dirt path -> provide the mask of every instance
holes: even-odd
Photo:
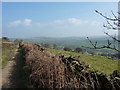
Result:
[[[11,82],[10,78],[11,74],[12,74],[13,66],[15,65],[15,61],[8,61],[8,62],[2,71],[2,86],[5,88],[10,88],[11,87],[11,83],[10,80]]]
[[[21,76],[19,75],[21,75],[19,70],[18,67],[21,56],[18,50],[19,49],[16,49],[14,57],[13,56],[12,60],[8,61],[8,62],[4,68],[3,70],[2,68],[2,80],[1,79],[0,81],[2,81],[2,84],[1,83],[2,89],[7,88],[22,88],[23,87],[21,79]],[[1,71],[0,73],[1,75]]]

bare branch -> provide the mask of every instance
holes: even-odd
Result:
[[[117,20],[117,17],[111,9],[111,12],[115,19],[116,18]]]
[[[108,20],[106,18],[107,25],[103,24],[103,27],[108,28],[106,29],[118,30],[118,27],[117,29],[118,25],[117,21],[113,21],[112,23]]]
[[[119,14],[120,16],[120,12],[116,12]]]
[[[93,47],[94,48],[89,47],[85,47],[91,49],[104,49],[105,48],[114,50],[120,52],[120,50],[115,47],[111,47],[111,44],[109,40],[108,40],[107,44],[108,43],[107,45],[99,46],[99,47],[95,45],[97,44],[93,44],[91,40],[87,37],[87,38]]]
[[[105,18],[105,19],[113,21],[118,21],[118,18],[112,18],[108,17],[105,15],[104,15],[98,11],[96,10],[94,11]]]
[[[109,16],[108,18],[106,14],[104,15],[98,11],[96,10],[94,11],[106,19],[107,23],[107,25],[103,24],[103,27],[108,28],[106,29],[118,30],[118,29],[120,25],[120,24],[119,21],[120,23],[120,18],[115,15],[113,11],[111,11],[112,14],[114,18],[112,18]],[[88,47],[86,48],[95,49],[101,49],[105,48],[114,50],[120,52],[120,51],[117,47],[116,49],[115,41],[116,42],[120,43],[120,40],[115,37],[114,37],[110,35],[106,32],[104,32],[105,34],[111,38],[112,38],[113,41],[114,39],[114,44],[111,44],[113,43],[109,41],[111,40],[107,40],[107,44],[106,45],[98,46],[97,45],[97,41],[94,43],[87,37],[88,40],[93,47],[92,48]],[[120,12],[117,13],[120,15]]]
[[[114,25],[118,26],[118,22],[113,22]]]
[[[117,38],[110,35],[106,32],[104,32],[106,35],[110,37],[114,40],[118,42],[120,42],[120,40],[117,39]]]
[[[94,46],[94,44],[93,44],[91,40],[87,37],[87,38],[94,48],[96,48],[96,47],[97,41]]]
[[[115,27],[107,20],[108,25],[112,28],[110,29],[117,30],[117,28]]]

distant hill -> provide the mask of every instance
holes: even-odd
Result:
[[[59,38],[53,37],[35,37],[31,38],[20,38],[18,39],[22,39],[27,42],[42,43],[47,43],[51,44],[64,45],[72,47],[79,47],[85,45],[90,46],[89,42],[86,37],[63,37]],[[111,38],[107,37],[92,37],[90,38],[93,42],[98,41],[99,44],[106,44],[106,40],[110,39],[111,41]],[[10,40],[14,40],[17,38],[13,38]]]
[[[66,46],[72,48],[80,47],[84,46],[87,47],[91,47],[91,45],[87,39],[86,37],[60,37],[62,38],[54,37],[34,37],[30,38],[20,38],[18,39],[23,39],[23,41],[27,42],[38,43],[36,44],[44,43],[51,44],[55,44],[59,46]],[[110,39],[112,38],[106,37],[90,37],[90,38],[92,42],[96,42],[97,41],[98,42],[98,46],[104,45],[108,44],[107,43],[108,38],[113,44],[114,42],[114,41]],[[13,40],[15,40],[15,38],[10,39]],[[115,44],[117,45],[116,42]]]

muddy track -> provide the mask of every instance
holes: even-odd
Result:
[[[21,79],[21,78],[20,74],[21,76],[19,69],[18,71],[18,67],[21,57],[21,55],[19,51],[18,50],[17,48],[15,51],[15,53],[12,59],[8,61],[8,62],[5,66],[3,70],[2,68],[2,86],[1,84],[2,88],[2,89],[9,88],[22,88],[23,87]]]
[[[2,87],[5,88],[10,88],[11,87],[11,83],[10,78],[12,74],[13,66],[15,65],[15,61],[8,61],[8,62],[2,71]]]

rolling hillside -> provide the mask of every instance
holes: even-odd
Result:
[[[72,48],[84,46],[91,46],[91,45],[87,39],[86,37],[58,37],[60,38],[56,37],[34,37],[32,38],[19,38],[17,39],[21,39],[27,42],[40,43],[41,43],[56,44],[62,46],[68,46]],[[114,42],[110,39],[112,38],[106,37],[90,37],[90,38],[93,42],[98,41],[99,45],[103,45],[106,44],[106,40],[108,40],[108,39],[112,41],[110,42]],[[15,38],[11,38],[11,40],[15,40]]]
[[[97,50],[95,49],[84,48],[87,47],[92,47],[92,46],[89,42],[86,37],[63,37],[59,38],[53,37],[35,37],[31,38],[19,38],[17,39],[21,39],[26,42],[34,43],[41,44],[41,43],[48,44],[52,45],[55,44],[57,45],[59,49],[63,49],[63,47],[68,47],[72,48],[81,47],[86,50],[92,52],[90,51],[94,52],[93,51],[96,53],[101,52],[105,52],[105,53],[107,52],[116,53],[115,51],[107,49],[98,49]],[[112,40],[111,39],[111,38],[104,36],[102,37],[91,37],[89,38],[93,41],[91,42],[96,42],[96,41],[98,42],[98,46],[106,45],[107,43],[108,38],[112,44],[113,42],[113,45],[116,45],[116,48],[118,44],[116,43]],[[12,38],[10,39],[14,41],[15,39],[16,38]],[[82,47],[83,46],[85,47]]]
[[[70,52],[62,50],[48,49],[47,50],[51,52],[51,53],[64,55],[67,56],[73,56],[77,58],[79,60],[86,64],[90,65],[90,66],[93,70],[97,70],[104,73],[108,75],[112,73],[114,70],[118,69],[118,61],[116,60],[107,59],[106,57],[94,56],[87,55],[73,52]]]

